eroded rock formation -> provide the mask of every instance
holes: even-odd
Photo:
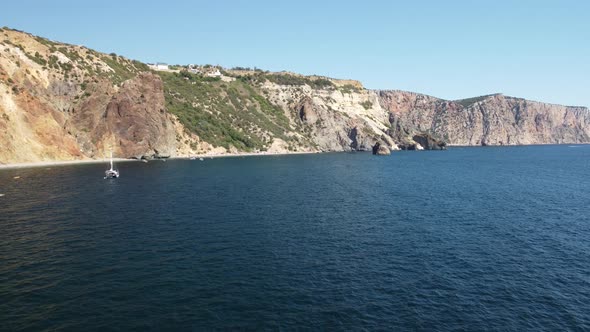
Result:
[[[388,148],[384,145],[378,142],[372,147],[372,151],[373,155],[388,155],[391,153],[389,148]]]

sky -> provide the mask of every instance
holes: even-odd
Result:
[[[147,1],[122,1],[21,0],[3,2],[0,11],[0,26],[6,26],[67,43],[84,45],[102,52],[115,53],[145,62],[165,62],[171,64],[214,64],[226,67],[255,67],[272,71],[286,71],[360,80],[367,88],[409,90],[451,100],[495,93],[560,104],[590,106],[590,1],[502,0],[445,1],[407,0],[323,1],[319,0],[275,1],[258,0],[242,1]]]

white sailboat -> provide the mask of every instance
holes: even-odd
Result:
[[[105,179],[112,178],[118,178],[119,176],[119,171],[114,169],[113,168],[112,150],[110,153],[110,169],[106,170],[105,173]]]

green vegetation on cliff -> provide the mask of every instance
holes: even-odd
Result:
[[[280,74],[268,74],[261,76],[266,79],[276,84],[281,85],[296,85],[294,86],[308,85],[314,89],[334,89],[334,84],[329,80],[321,78],[316,79],[312,79],[308,77],[294,75],[290,74],[282,73]]]
[[[497,94],[487,94],[489,95],[484,95],[475,97],[458,100],[455,100],[455,102],[463,106],[464,107],[468,107],[476,103],[484,100],[489,97],[496,95]]]
[[[236,67],[231,70],[238,70],[251,71],[252,73],[245,75],[237,75],[226,72],[227,75],[234,77],[248,83],[257,84],[263,83],[267,81],[280,85],[289,86],[300,86],[307,85],[314,89],[335,89],[336,87],[332,81],[328,79],[319,77],[310,77],[283,72],[279,73],[271,73],[256,69],[252,70],[248,68]]]
[[[113,71],[109,73],[102,73],[105,75],[114,83],[119,84],[126,80],[130,79],[134,77],[141,72],[150,70],[147,65],[135,60],[131,60],[118,56],[112,52],[109,56],[105,55],[99,58],[106,63]]]
[[[217,78],[211,78],[185,72],[176,73],[158,72],[164,83],[167,110],[176,115],[185,128],[199,136],[203,140],[213,145],[228,148],[232,146],[240,150],[251,151],[258,150],[262,151],[268,148],[272,142],[273,138],[279,138],[288,142],[292,139],[286,134],[291,130],[289,121],[282,110],[257,93],[253,87],[243,80],[237,80],[230,82],[223,82]]]

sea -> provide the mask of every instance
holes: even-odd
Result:
[[[455,147],[445,151],[397,151],[386,157],[363,152],[160,161],[119,163],[120,179],[103,179],[107,163],[0,170],[0,282],[0,331],[197,331],[222,330],[469,331],[590,331],[590,144],[504,147]]]

